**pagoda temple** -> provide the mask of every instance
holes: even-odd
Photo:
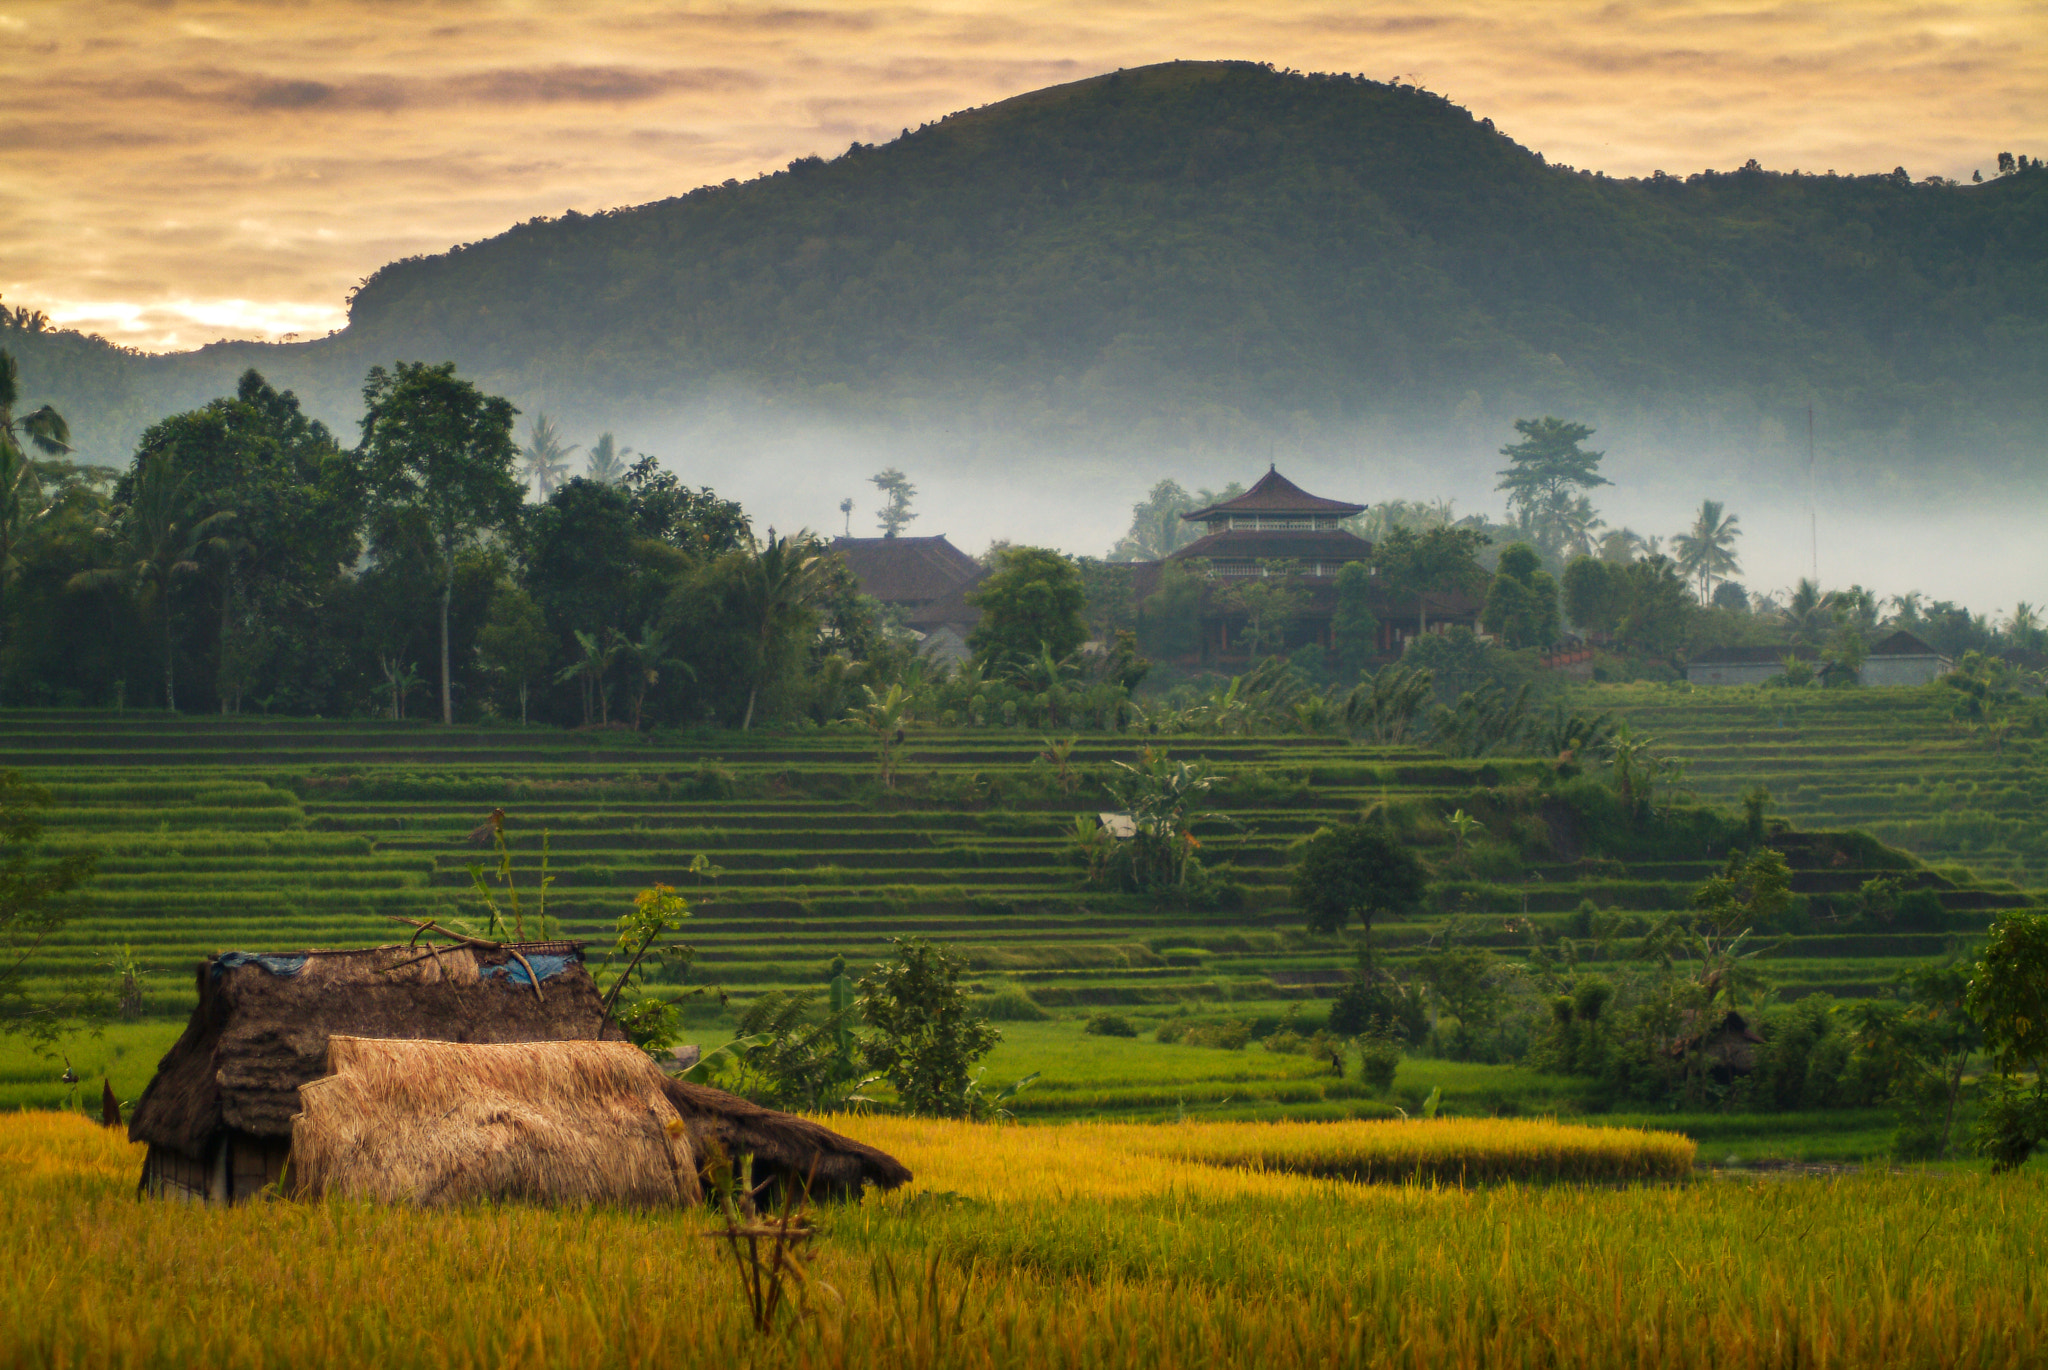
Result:
[[[1340,527],[1343,521],[1364,512],[1366,506],[1310,495],[1272,468],[1241,496],[1181,515],[1183,521],[1205,526],[1206,535],[1171,554],[1169,560],[1206,559],[1217,576],[1236,577],[1264,574],[1264,563],[1284,559],[1299,561],[1302,574],[1314,578],[1332,578],[1344,562],[1369,560],[1373,545]]]
[[[1279,650],[1288,651],[1311,645],[1333,648],[1332,622],[1336,606],[1335,576],[1346,563],[1371,561],[1374,544],[1344,529],[1343,522],[1365,511],[1366,506],[1307,493],[1269,466],[1269,471],[1242,495],[1181,515],[1184,521],[1204,527],[1204,536],[1170,554],[1166,562],[1136,565],[1133,587],[1141,604],[1157,587],[1161,570],[1169,563],[1205,562],[1211,582],[1274,574],[1274,563],[1288,563],[1308,593],[1302,613],[1286,630]],[[1376,585],[1368,601],[1379,624],[1375,651],[1382,656],[1398,654],[1415,635],[1475,623],[1480,605],[1454,590],[1395,598]],[[1198,660],[1205,663],[1243,657],[1244,614],[1230,610],[1214,593],[1204,593]]]

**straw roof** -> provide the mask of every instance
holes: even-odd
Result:
[[[807,1190],[814,1197],[858,1197],[866,1184],[888,1191],[912,1180],[912,1172],[892,1156],[844,1136],[810,1119],[770,1109],[721,1090],[664,1076],[663,1092],[682,1119],[699,1156],[714,1144],[733,1156],[753,1154],[756,1180],[772,1179]]]
[[[701,1202],[696,1158],[681,1119],[662,1091],[665,1078],[650,1058],[627,1042],[587,1041],[475,1044],[333,1036],[327,1045],[330,1074],[300,1088],[302,1111],[293,1121],[292,1176],[298,1193],[315,1198],[331,1194],[425,1205],[506,1199],[667,1206]]]
[[[288,1140],[301,1086],[326,1073],[328,1042],[333,1035],[478,1043],[597,1039],[604,1019],[600,996],[583,964],[580,942],[524,943],[502,951],[455,949],[422,959],[423,949],[402,946],[265,955],[226,952],[209,958],[197,971],[198,1004],[184,1033],[163,1060],[130,1119],[130,1136],[202,1162],[214,1137],[224,1128],[263,1138]],[[624,1039],[614,1025],[603,1036]],[[540,976],[539,995],[528,975]]]

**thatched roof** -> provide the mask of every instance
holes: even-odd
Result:
[[[682,1119],[700,1156],[714,1142],[733,1157],[746,1153],[754,1155],[756,1180],[773,1179],[807,1188],[814,1197],[857,1197],[867,1184],[887,1191],[912,1180],[909,1169],[882,1151],[857,1142],[808,1119],[770,1109],[717,1089],[666,1077],[662,1089]]]
[[[427,1205],[511,1199],[669,1206],[701,1202],[696,1157],[679,1114],[663,1093],[666,1078],[646,1054],[624,1042],[590,1040],[481,1044],[336,1036],[327,1043],[329,1074],[300,1088],[302,1111],[293,1124],[290,1182],[305,1197],[334,1195]]]
[[[403,946],[271,955],[224,953],[209,958],[197,971],[198,1003],[183,1035],[166,1055],[133,1113],[129,1136],[200,1160],[223,1127],[264,1138],[288,1139],[301,1086],[325,1074],[329,1039],[335,1035],[477,1043],[594,1040],[604,1019],[600,996],[583,964],[580,942],[520,943],[515,951],[443,950],[437,956]],[[603,1035],[623,1040],[614,1025]],[[540,976],[539,995],[527,972]]]

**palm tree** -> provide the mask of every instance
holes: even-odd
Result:
[[[13,410],[19,402],[18,370],[12,354],[0,349],[0,622],[4,622],[4,591],[19,570],[18,543],[43,509],[41,484],[34,463],[23,443],[52,457],[70,453],[68,424],[49,405],[17,418]]]
[[[2016,604],[2007,626],[2007,632],[2017,646],[2032,651],[2043,638],[2043,622],[2039,611],[2031,603],[2023,601]]]
[[[777,538],[771,528],[767,541],[744,554],[729,593],[732,607],[752,640],[748,699],[741,726],[743,731],[749,730],[776,637],[797,627],[821,588],[823,560],[816,543],[807,529],[787,538]]]
[[[643,624],[639,638],[635,639],[613,632],[615,651],[625,658],[633,692],[633,727],[636,732],[641,729],[644,700],[650,688],[659,682],[661,668],[672,664],[694,679],[695,671],[687,662],[668,660],[670,630],[651,619]]]
[[[579,629],[572,632],[582,655],[561,669],[556,674],[557,684],[577,679],[581,690],[584,725],[592,724],[593,701],[597,707],[601,721],[608,725],[608,691],[604,679],[612,663],[622,649],[625,640],[612,629],[607,628],[595,635]]]
[[[1599,541],[1598,533],[1605,525],[1587,495],[1559,497],[1546,508],[1543,521],[1559,555],[1565,558],[1591,555]]]
[[[186,478],[175,475],[167,453],[155,452],[140,457],[132,481],[130,497],[110,531],[116,541],[119,560],[115,566],[79,572],[67,584],[75,591],[122,584],[130,591],[142,613],[157,610],[164,641],[165,709],[175,711],[175,645],[172,628],[170,592],[174,580],[198,571],[201,553],[216,551],[224,540],[221,529],[236,516],[232,511],[219,511],[192,522],[185,492]]]
[[[1698,581],[1700,602],[1707,602],[1710,581],[1728,579],[1741,569],[1733,549],[1735,541],[1741,536],[1738,516],[1725,514],[1723,503],[1706,499],[1702,505],[1690,530],[1672,538],[1678,569]]]
[[[594,482],[605,485],[616,485],[623,481],[628,471],[628,459],[635,455],[630,447],[615,447],[613,434],[607,431],[593,445],[587,455],[587,476]]]
[[[563,446],[558,428],[544,413],[536,412],[527,443],[521,450],[523,461],[522,476],[534,483],[540,500],[545,501],[567,479],[569,455],[578,449],[576,445]]]

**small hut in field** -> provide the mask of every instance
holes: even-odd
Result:
[[[664,1076],[651,1058],[628,1042],[598,1040],[480,1044],[333,1036],[328,1042],[328,1074],[300,1087],[301,1111],[292,1124],[290,1190],[308,1198],[331,1194],[433,1206],[481,1200],[516,1199],[658,1207],[701,1202],[697,1160],[682,1120],[663,1092]]]
[[[167,1054],[132,1114],[130,1137],[148,1145],[141,1182],[142,1192],[231,1203],[259,1193],[285,1176],[303,1088],[329,1074],[330,1041],[338,1037],[421,1044],[625,1043],[583,962],[582,943],[554,942],[431,950],[409,946],[269,955],[234,952],[211,956],[197,971],[198,1003],[183,1035]],[[645,1057],[649,1072],[641,1081],[667,1100],[693,1158],[714,1141],[731,1152],[755,1153],[758,1173],[813,1183],[814,1192],[856,1194],[868,1183],[891,1189],[910,1177],[894,1159],[813,1123],[713,1090],[668,1079]],[[581,1097],[601,1116],[615,1113],[620,1095],[603,1068],[573,1090],[538,1065],[523,1073],[501,1069],[476,1085],[472,1100],[490,1090],[551,1100],[531,1106],[543,1113]],[[377,1103],[372,1077],[396,1085],[365,1063],[357,1108],[395,1122],[412,1105],[398,1096]],[[399,1130],[365,1123],[363,1141],[392,1147]],[[458,1071],[457,1058],[436,1058],[436,1069]],[[597,1122],[586,1128],[595,1136],[618,1124]]]

